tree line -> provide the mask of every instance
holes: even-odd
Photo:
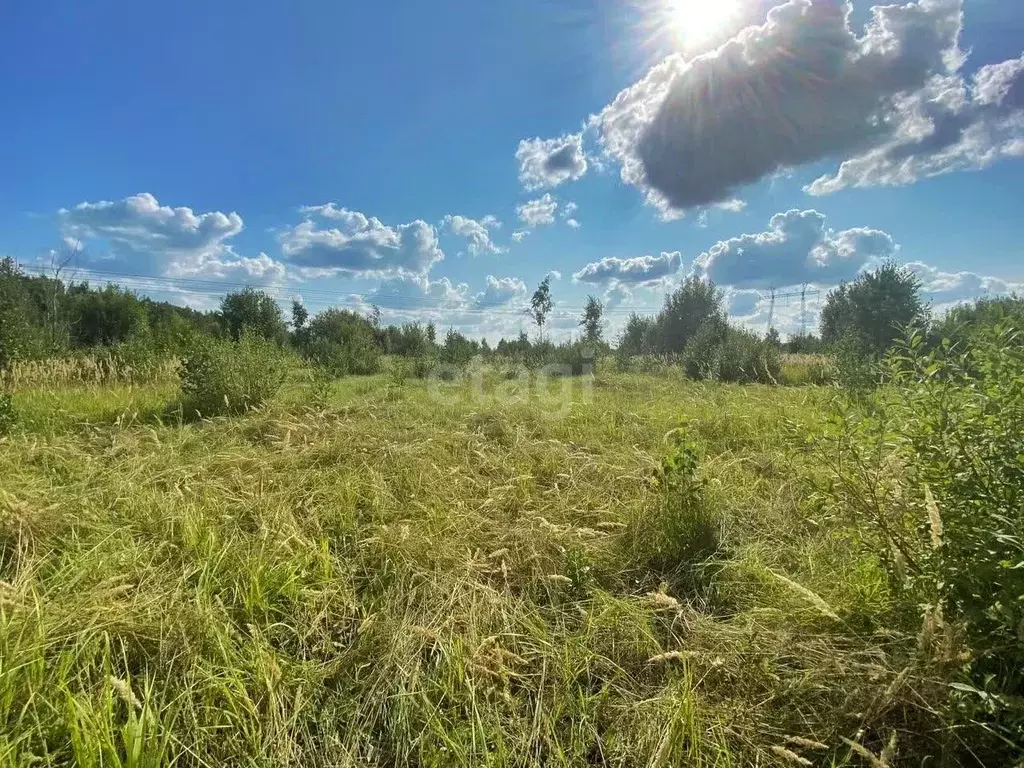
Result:
[[[150,299],[114,285],[101,286],[26,274],[8,259],[0,260],[0,368],[18,360],[66,356],[99,349],[113,349],[164,358],[183,355],[198,336],[238,341],[248,334],[286,346],[338,375],[375,373],[384,354],[463,365],[477,355],[496,355],[528,363],[569,362],[576,371],[583,360],[614,353],[622,368],[638,358],[657,356],[681,363],[692,377],[769,381],[776,376],[782,351],[808,353],[839,352],[878,359],[907,327],[928,328],[930,338],[966,340],[964,329],[977,322],[994,323],[1006,315],[1021,321],[1024,311],[1018,298],[984,300],[959,307],[939,321],[932,321],[916,276],[891,262],[829,292],[820,318],[820,335],[797,335],[784,342],[773,328],[763,336],[728,323],[724,292],[712,283],[691,275],[668,296],[660,310],[652,315],[631,314],[617,339],[605,339],[605,307],[596,296],[588,296],[573,342],[553,343],[545,332],[555,305],[549,278],[542,280],[525,311],[537,330],[532,339],[525,331],[491,345],[488,340],[471,338],[452,327],[439,334],[435,321],[385,325],[377,308],[367,314],[334,307],[311,316],[307,308],[295,300],[289,318],[270,294],[250,288],[227,293],[217,310],[204,312]]]

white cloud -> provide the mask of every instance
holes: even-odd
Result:
[[[486,289],[475,296],[473,303],[474,308],[486,309],[504,306],[518,299],[524,298],[527,292],[527,287],[521,279],[515,278],[498,278],[488,275],[486,279]]]
[[[529,191],[545,188],[553,188],[567,181],[580,179],[588,171],[588,159],[583,147],[583,137],[582,133],[564,135],[558,138],[546,140],[538,138],[521,141],[516,152],[516,158],[519,164],[519,178],[525,189]]]
[[[285,266],[261,253],[257,258],[242,257],[234,252],[228,242],[244,229],[243,219],[237,214],[217,212],[197,213],[190,208],[163,206],[152,194],[143,193],[115,201],[83,202],[70,209],[64,208],[57,212],[65,249],[82,252],[86,262],[79,266],[145,275],[180,275],[228,278],[238,281],[268,283],[284,279]],[[99,247],[91,247],[92,242],[102,243]]]
[[[596,262],[589,263],[573,275],[574,281],[602,285],[638,285],[652,283],[677,273],[682,265],[682,255],[678,252],[663,253],[659,256],[646,256],[631,258],[608,257]]]
[[[229,258],[212,257],[193,262],[176,262],[171,264],[167,271],[167,276],[182,277],[209,277],[237,283],[247,282],[268,285],[279,283],[285,279],[287,270],[284,265],[261,252],[256,258],[237,256],[231,251],[225,251]]]
[[[573,229],[580,229],[582,225],[574,216],[579,207],[575,202],[569,201],[563,205],[559,213],[560,217],[565,221],[566,225]]]
[[[557,270],[552,270],[547,273],[546,277],[547,277],[555,281],[560,281],[563,276],[561,272]]]
[[[517,230],[512,232],[512,240],[517,243],[520,243],[531,233],[527,230]]]
[[[423,275],[444,258],[435,229],[421,219],[397,226],[386,226],[380,220],[330,204],[301,209],[309,217],[295,227],[283,230],[278,236],[284,256],[298,267],[319,270],[323,273],[359,277],[413,275]],[[337,226],[325,227],[314,221],[314,216],[337,222]]]
[[[768,230],[760,233],[743,235],[720,242],[695,260],[695,269],[703,272],[706,277],[721,285],[743,288],[777,288],[807,283],[832,284],[855,277],[862,268],[872,262],[893,256],[898,249],[891,236],[883,231],[865,228],[856,228],[837,232],[825,227],[825,215],[813,210],[800,211],[795,209],[772,216]]]
[[[375,305],[381,308],[413,311],[443,308],[457,308],[465,305],[469,288],[466,283],[454,284],[446,277],[432,282],[427,276],[413,275],[402,275],[384,281],[365,298],[366,303]]]
[[[983,67],[968,89],[958,72],[966,57],[959,46],[963,12],[963,0],[929,0],[873,7],[867,25],[856,31],[851,25],[851,2],[838,0],[791,0],[772,9],[763,25],[748,27],[718,48],[698,57],[668,56],[589,121],[607,158],[619,162],[622,180],[643,190],[647,201],[669,219],[690,208],[731,200],[733,190],[784,170],[836,157],[846,161],[835,177],[824,176],[809,189],[819,195],[845,186],[908,183],[924,176],[990,165],[1003,157],[1024,155],[1024,88],[1019,60]]]
[[[829,194],[849,187],[897,186],[912,184],[920,179],[957,171],[981,170],[1007,158],[1024,156],[1024,57],[983,67],[975,74],[970,86],[961,76],[934,77],[922,90],[895,100],[894,120],[897,126],[884,141],[864,152],[844,161],[834,175],[824,175],[806,187],[807,192],[817,195]]]
[[[545,193],[541,198],[529,201],[517,206],[517,214],[521,222],[528,228],[553,224],[558,206],[557,202],[549,193]]]
[[[619,283],[614,283],[605,292],[603,301],[606,309],[611,310],[615,309],[623,305],[628,305],[634,300],[634,295],[627,285]]]
[[[503,254],[506,250],[493,243],[490,236],[489,227],[500,228],[501,224],[495,217],[489,215],[478,221],[459,215],[450,215],[445,217],[443,223],[454,235],[465,238],[469,241],[468,250],[471,255],[492,254]]]
[[[905,266],[920,279],[922,284],[922,293],[938,308],[945,308],[961,302],[983,297],[993,297],[1024,293],[1024,281],[1018,282],[990,276],[983,276],[969,271],[947,272],[920,262],[911,262]]]
[[[747,203],[743,200],[734,198],[720,202],[715,204],[715,207],[723,211],[736,213],[741,212],[747,207]]]

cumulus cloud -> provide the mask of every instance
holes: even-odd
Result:
[[[588,160],[583,145],[583,133],[578,133],[547,140],[536,138],[521,141],[516,152],[516,158],[519,164],[519,178],[525,189],[529,191],[545,188],[553,188],[567,181],[573,181],[582,177],[588,171]]]
[[[1024,156],[1024,57],[983,67],[974,75],[970,85],[958,75],[934,78],[920,91],[895,99],[895,129],[877,145],[844,161],[835,174],[822,176],[805,188],[810,194],[823,195],[851,187],[894,186],[908,185],[920,179],[957,171],[981,170],[1007,158]]]
[[[538,226],[549,225],[555,223],[555,214],[559,205],[550,193],[545,193],[543,197],[526,202],[517,206],[517,214],[520,220],[526,227],[533,228]]]
[[[682,264],[682,255],[678,252],[663,253],[659,256],[646,256],[631,258],[608,257],[596,262],[589,263],[573,275],[574,281],[602,285],[620,284],[629,286],[651,283],[668,277],[678,272]]]
[[[284,280],[287,272],[284,264],[271,258],[262,251],[256,258],[237,256],[232,252],[226,252],[224,257],[208,257],[198,261],[175,262],[170,264],[166,272],[167,276],[184,277],[209,277],[231,282],[254,282],[260,284],[274,284]]]
[[[667,57],[589,121],[606,156],[620,164],[622,180],[643,189],[647,200],[669,218],[686,209],[730,200],[733,190],[783,170],[835,157],[846,161],[834,177],[824,176],[809,189],[820,195],[851,185],[908,183],[923,176],[989,165],[1003,157],[1024,154],[1024,131],[1020,60],[982,67],[968,88],[959,71],[966,57],[959,46],[963,12],[963,0],[925,0],[873,7],[867,24],[857,31],[851,26],[852,9],[849,0],[791,0],[772,9],[762,25],[747,27],[712,52],[690,59],[678,54]]]
[[[557,270],[552,270],[547,273],[546,277],[551,279],[555,281],[560,281],[563,276],[561,272]]]
[[[473,302],[474,308],[485,309],[501,307],[525,296],[527,292],[527,287],[521,279],[515,278],[498,278],[488,275],[486,279],[486,286],[484,291],[476,295]]]
[[[825,226],[825,215],[813,210],[802,211],[794,209],[771,217],[768,231],[752,234],[746,234],[720,242],[695,260],[695,268],[718,284],[744,289],[782,287],[806,283],[833,284],[853,278],[866,264],[893,256],[898,248],[889,234],[879,230],[862,228],[834,231]]]
[[[949,306],[961,302],[987,296],[992,297],[1016,294],[1024,294],[1024,282],[1015,282],[1001,278],[989,276],[983,276],[969,271],[947,272],[920,262],[911,262],[905,266],[918,277],[922,284],[922,293],[938,307]]]
[[[494,254],[503,254],[507,250],[498,246],[491,240],[489,228],[500,228],[501,224],[494,216],[487,216],[479,221],[459,215],[450,215],[445,217],[443,223],[454,235],[466,238],[468,242],[468,250],[471,255]]]
[[[615,283],[606,290],[603,300],[604,305],[607,310],[613,310],[623,305],[628,305],[634,300],[634,295],[627,285],[619,283]]]
[[[114,201],[83,202],[70,209],[64,208],[57,212],[65,248],[82,252],[87,262],[81,266],[146,275],[181,275],[231,278],[238,281],[271,282],[285,277],[285,266],[262,254],[255,258],[241,257],[233,251],[228,241],[244,229],[243,219],[236,213],[208,212],[199,214],[187,207],[162,206],[152,194],[142,193]],[[96,242],[101,244],[97,247],[85,247]]]
[[[515,230],[512,234],[512,240],[517,243],[521,243],[529,234],[529,230]]]
[[[421,275],[402,275],[384,281],[373,291],[365,297],[366,303],[375,305],[381,308],[413,311],[442,308],[454,308],[463,306],[466,302],[469,288],[465,282],[455,285],[447,278],[431,281],[428,277]]]
[[[378,218],[369,218],[361,213],[338,207],[331,203],[302,209],[308,217],[296,227],[281,231],[278,235],[284,257],[297,266],[324,273],[356,277],[424,275],[444,257],[434,228],[422,220],[395,226],[384,225]],[[330,224],[322,224],[315,219],[326,219]]]

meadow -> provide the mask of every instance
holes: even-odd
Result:
[[[839,391],[828,387],[744,386],[686,380],[678,369],[620,374],[610,369],[550,383],[483,374],[475,383],[422,380],[389,373],[323,383],[295,370],[274,402],[241,416],[189,422],[166,411],[178,384],[164,374],[144,383],[83,383],[72,376],[28,377],[12,391],[19,425],[0,441],[0,760],[9,765],[156,766],[513,766],[837,765],[959,764],[971,743],[949,718],[945,682],[937,677],[927,642],[899,622],[887,574],[832,514],[817,489],[823,463],[817,443]],[[918,613],[909,624],[930,632]]]

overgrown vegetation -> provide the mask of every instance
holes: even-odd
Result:
[[[632,317],[614,350],[602,340],[600,301],[589,301],[576,343],[521,336],[494,345],[430,325],[381,326],[379,319],[334,308],[312,316],[296,303],[289,331],[278,305],[256,291],[230,295],[216,314],[182,313],[114,289],[95,290],[26,278],[7,265],[0,281],[0,534],[0,763],[13,765],[608,766],[656,765],[1014,765],[1024,758],[1024,516],[1024,349],[1019,298],[978,302],[931,323],[920,303],[884,316],[862,308],[914,288],[898,270],[865,276],[829,297],[847,330],[829,339],[763,337],[728,325],[717,288],[688,279],[652,318]],[[533,306],[540,336],[554,304],[548,283]],[[548,365],[581,379],[540,376]]]
[[[245,412],[262,406],[276,395],[284,380],[287,370],[286,359],[281,349],[271,342],[257,335],[244,335],[236,342],[210,338],[197,339],[186,352],[181,364],[181,407],[186,415],[208,417]]]

